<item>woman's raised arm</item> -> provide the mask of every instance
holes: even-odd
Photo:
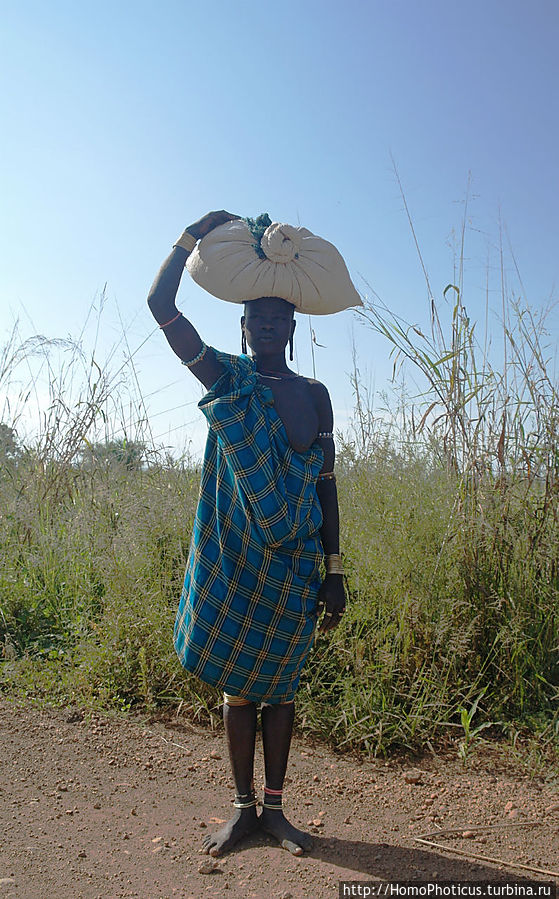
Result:
[[[199,360],[192,363],[203,351],[204,345],[196,329],[177,309],[175,303],[180,282],[188,256],[196,242],[217,226],[239,217],[222,210],[209,213],[188,227],[174,246],[172,251],[163,264],[151,287],[147,302],[154,317],[162,329],[171,348],[182,361],[188,364],[195,376],[209,389],[223,373],[223,367],[216,359],[212,350],[208,349]]]

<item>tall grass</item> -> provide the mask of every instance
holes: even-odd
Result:
[[[540,720],[556,738],[558,729],[559,667],[558,565],[559,561],[559,396],[554,365],[555,347],[546,328],[551,309],[536,311],[506,296],[501,279],[501,332],[498,351],[491,352],[491,336],[486,329],[480,340],[463,302],[464,221],[456,284],[448,284],[437,304],[418,245],[427,288],[429,316],[427,327],[404,322],[372,293],[360,313],[365,323],[389,342],[396,372],[404,363],[421,386],[399,416],[397,442],[382,442],[355,367],[356,440],[342,500],[353,564],[349,581],[356,592],[352,634],[370,638],[353,646],[359,664],[345,670],[356,676],[349,703],[354,731],[369,721],[372,729],[364,738],[371,747],[380,749],[389,729],[413,742],[419,730],[426,740],[444,724],[457,722],[457,710],[484,697],[479,706],[489,721]],[[320,662],[334,668],[348,659],[341,633],[339,656],[330,652]],[[351,735],[345,706],[337,722],[345,741]],[[367,552],[354,543],[359,533]],[[441,318],[448,307],[446,328]],[[346,677],[342,689],[348,697]],[[500,246],[500,271],[504,264]]]
[[[545,351],[544,320],[516,304],[506,311],[500,367],[492,366],[487,340],[479,341],[464,305],[461,283],[446,288],[439,307],[431,296],[428,327],[406,324],[375,299],[363,308],[364,321],[388,340],[398,365],[404,358],[423,376],[423,391],[389,423],[376,417],[354,366],[355,418],[352,431],[338,437],[338,484],[350,603],[340,628],[316,642],[300,685],[299,726],[343,749],[361,748],[376,754],[399,745],[415,749],[461,731],[461,710],[477,702],[476,721],[495,722],[498,729],[526,727],[558,737],[558,495],[559,491],[558,396]],[[3,649],[0,682],[4,691],[119,707],[174,705],[212,721],[221,697],[181,671],[172,647],[172,626],[181,586],[200,479],[195,465],[155,452],[147,431],[126,425],[122,439],[123,411],[136,395],[135,421],[146,422],[134,372],[113,373],[88,360],[78,344],[17,339],[15,334],[3,352],[0,376],[11,405],[6,405],[0,439],[1,476],[0,637]],[[15,440],[23,401],[37,386],[22,381],[21,368],[37,357],[47,369],[50,394],[38,434],[22,443]],[[438,312],[453,297],[448,329]]]

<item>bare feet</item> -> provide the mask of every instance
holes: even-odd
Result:
[[[294,827],[285,817],[282,810],[268,809],[264,808],[259,819],[259,823],[261,828],[276,838],[282,847],[286,849],[295,855],[301,855],[312,847],[312,839],[309,834]]]
[[[237,809],[233,817],[218,831],[205,837],[203,841],[203,851],[211,856],[216,857],[230,850],[235,844],[258,828],[259,822],[255,806],[249,808]]]

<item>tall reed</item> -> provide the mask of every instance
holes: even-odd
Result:
[[[307,689],[313,697],[323,676],[330,677],[340,694],[349,698],[335,724],[346,743],[359,731],[369,747],[378,748],[391,740],[413,742],[418,730],[429,740],[443,723],[459,726],[459,708],[483,695],[478,711],[490,721],[537,718],[556,736],[558,728],[559,669],[558,570],[559,522],[559,397],[546,325],[551,310],[537,311],[502,293],[502,337],[499,352],[491,354],[489,335],[478,336],[463,299],[464,226],[462,230],[458,284],[448,284],[437,302],[422,258],[428,293],[428,325],[404,322],[371,291],[360,314],[365,323],[389,342],[395,373],[408,366],[422,386],[391,427],[375,418],[354,364],[353,386],[356,397],[354,436],[344,454],[350,463],[340,490],[347,531],[346,546],[351,562],[352,613],[333,642],[338,651],[318,651]],[[450,314],[443,324],[445,308],[451,298]]]

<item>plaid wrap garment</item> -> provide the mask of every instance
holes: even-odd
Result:
[[[321,583],[320,566],[323,555],[319,532],[323,519],[315,483],[323,461],[322,449],[316,442],[303,454],[290,447],[283,423],[274,409],[273,395],[255,372],[255,363],[247,356],[233,356],[213,351],[227,370],[199,403],[209,425],[198,504],[182,594],[175,624],[175,648],[183,666],[203,681],[252,701],[285,702],[292,700],[314,635],[317,593]]]

